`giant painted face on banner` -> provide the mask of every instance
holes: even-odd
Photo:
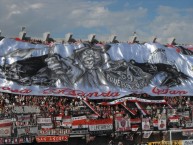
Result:
[[[42,53],[40,48],[17,49],[15,48],[2,56],[0,62],[0,77],[3,83],[1,84],[5,84],[5,80],[21,86],[26,86],[38,88],[51,87],[60,88],[64,87],[72,89],[78,89],[90,92],[100,91],[100,89],[105,90],[106,93],[110,90],[122,91],[125,93],[136,91],[144,91],[144,87],[150,88],[153,86],[164,87],[168,88],[177,86],[189,79],[189,76],[179,70],[176,66],[171,64],[167,59],[166,52],[159,48],[150,54],[145,61],[139,61],[135,60],[131,53],[134,49],[131,51],[125,50],[129,48],[122,48],[117,45],[113,48],[109,45],[98,46],[92,45],[85,45],[79,48],[75,48],[72,50],[66,47],[64,51],[64,46],[60,45],[61,46],[53,46],[52,49],[55,52],[51,54],[44,52]],[[131,52],[129,53],[124,53],[125,51]],[[40,51],[42,55],[38,55]],[[56,50],[54,49],[60,49],[60,51]],[[142,53],[143,49],[139,51]]]
[[[80,59],[84,67],[89,70],[91,69],[95,69],[97,65],[98,65],[102,58],[101,57],[100,52],[89,49],[85,50],[80,54]]]

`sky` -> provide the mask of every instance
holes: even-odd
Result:
[[[73,33],[73,38],[78,39],[87,39],[88,34],[96,34],[96,38],[99,40],[107,40],[112,34],[117,36],[117,40],[122,41],[127,41],[132,34],[135,32],[140,42],[149,41],[155,36],[157,37],[159,42],[167,43],[169,37],[175,37],[177,43],[186,43],[193,44],[193,0],[0,0],[0,30],[2,31],[2,35],[6,37],[13,37],[17,36],[22,26],[26,27],[27,36],[32,37],[42,37],[44,32],[50,32],[52,38],[64,38],[66,33]]]

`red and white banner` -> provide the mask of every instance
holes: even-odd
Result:
[[[61,121],[63,117],[62,113],[61,115],[60,113],[59,115],[55,117],[55,120]]]
[[[169,117],[169,122],[175,123],[179,121],[179,117],[177,116],[171,116],[173,117]]]
[[[133,131],[137,131],[139,129],[139,125],[131,125],[131,130]]]
[[[98,120],[89,120],[89,131],[99,131],[112,130],[113,128],[113,120],[111,119],[102,119]]]
[[[0,127],[0,137],[6,137],[11,136],[11,126],[9,127]]]
[[[64,117],[62,122],[61,125],[62,127],[67,128],[71,128],[72,126],[72,120],[71,116],[67,116],[69,117]]]
[[[156,119],[157,120],[153,120],[153,127],[158,127],[158,120]]]
[[[103,102],[98,104],[105,105],[117,105],[125,102],[126,101],[135,102],[148,103],[161,104],[159,103],[163,104],[167,104],[168,103],[164,100],[151,100],[145,99],[134,97],[123,97],[125,98],[121,98],[110,102]]]
[[[50,118],[37,118],[37,123],[40,124],[47,124],[52,123],[52,119]]]
[[[38,136],[37,135],[36,140],[38,143],[45,142],[55,142],[68,141],[68,136]]]
[[[150,119],[148,118],[142,118],[142,130],[150,130]]]
[[[5,120],[0,120],[0,127],[5,127],[12,126],[13,123],[11,119],[3,119]]]
[[[131,128],[130,119],[128,119],[121,117],[117,117],[115,120],[115,127],[116,131],[127,131],[131,130]]]
[[[73,119],[72,124],[72,129],[84,129],[88,128],[88,126],[87,117],[85,116],[80,116],[78,117],[72,117],[72,121]]]

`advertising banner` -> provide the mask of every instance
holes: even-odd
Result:
[[[181,95],[185,96],[189,96],[193,95],[192,85],[193,83],[193,69],[192,71],[193,62],[191,50],[182,47],[167,47],[158,43],[132,44],[125,43],[98,45],[94,45],[86,43],[72,44],[55,43],[52,45],[38,44],[34,44],[26,42],[18,41],[14,39],[5,38],[0,41],[0,91],[14,94],[33,95],[51,95],[58,96],[81,97],[86,97],[89,99],[116,99],[129,94],[136,93],[146,93],[152,96],[177,96]]]

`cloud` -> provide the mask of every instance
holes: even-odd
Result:
[[[167,41],[167,38],[171,37],[175,37],[177,42],[184,43],[192,43],[193,33],[189,30],[193,30],[193,21],[192,17],[193,13],[193,9],[178,9],[166,6],[160,6],[157,11],[158,13],[157,17],[155,17],[155,18],[150,24],[151,33],[152,33],[158,36],[158,37],[162,38],[163,41]]]
[[[29,31],[30,28],[30,34],[39,36],[46,31],[50,31],[54,34],[64,33],[75,30],[80,29],[87,30],[84,33],[97,33],[99,32],[102,35],[114,33],[118,35],[123,38],[128,37],[129,33],[135,30],[139,25],[137,24],[139,19],[143,17],[146,13],[147,9],[140,7],[136,10],[126,10],[114,12],[109,10],[108,7],[113,1],[107,1],[109,2],[102,1],[98,2],[98,1],[72,0],[62,0],[52,1],[42,0],[41,3],[37,0],[33,1],[23,1],[21,0],[17,1],[11,0],[9,1],[3,0],[0,8],[3,13],[0,14],[1,18],[0,22],[1,28],[8,36],[17,35],[21,26],[26,26]],[[103,32],[104,28],[107,31]]]
[[[0,5],[0,29],[2,30],[2,34],[9,37],[13,36],[17,36],[20,30],[21,26],[26,26],[27,30],[27,35],[41,37],[43,32],[50,31],[52,37],[64,37],[65,33],[71,32],[75,34],[75,38],[79,38],[86,37],[90,33],[95,33],[99,39],[107,38],[107,35],[113,34],[117,35],[119,40],[128,40],[128,36],[129,38],[135,30],[140,37],[141,35],[141,39],[151,37],[152,35],[156,35],[165,39],[170,36],[174,36],[181,41],[190,42],[193,37],[191,32],[193,25],[192,19],[191,19],[193,11],[192,9],[180,9],[180,10],[173,8],[165,6],[160,6],[157,11],[157,16],[150,21],[147,16],[151,13],[150,9],[143,7],[139,5],[135,8],[129,8],[130,3],[125,7],[120,8],[114,12],[109,6],[117,1],[113,0],[105,1],[94,0],[90,1],[84,0],[37,0],[30,1],[22,0],[8,0],[1,0]],[[185,36],[190,37],[185,40]]]

